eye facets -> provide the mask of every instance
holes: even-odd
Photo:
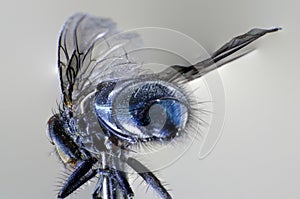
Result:
[[[128,80],[116,83],[104,83],[101,85],[112,85],[105,88],[106,89],[101,89],[96,96],[95,105],[95,109],[100,119],[99,120],[102,125],[108,126],[113,131],[124,134],[138,140],[149,139],[153,139],[166,140],[176,136],[180,130],[184,129],[187,121],[189,109],[188,105],[188,101],[184,94],[173,84],[160,80],[136,80]]]

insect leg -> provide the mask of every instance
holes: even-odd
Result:
[[[134,194],[129,184],[125,174],[124,172],[117,170],[114,171],[116,179],[117,180],[120,187],[122,191],[124,198],[128,199],[133,198]]]
[[[95,187],[95,189],[93,195],[92,194],[93,199],[102,199],[101,196],[101,191],[103,186],[104,176],[102,175],[101,174]]]
[[[113,158],[112,160],[112,164],[114,173],[116,180],[122,191],[124,198],[127,199],[133,198],[134,194],[132,190],[124,172],[119,170],[120,166],[119,162],[118,160]]]
[[[90,158],[81,162],[67,180],[62,188],[58,194],[58,198],[64,198],[66,197],[90,179],[95,176],[97,172],[91,169],[93,165],[96,161],[94,158]]]
[[[157,192],[162,199],[172,199],[172,197],[171,196],[163,186],[159,180],[150,170],[137,160],[136,160],[132,158],[128,158],[127,160],[127,164],[135,170],[146,182],[149,185]]]
[[[100,176],[98,182],[97,182],[95,190],[92,196],[93,198],[94,199],[116,199],[117,197],[117,191],[116,187],[117,187],[116,183],[116,179],[114,175],[110,169],[96,169],[97,173],[100,173]]]
[[[112,176],[108,176],[107,178],[108,190],[108,199],[117,199],[117,186]]]

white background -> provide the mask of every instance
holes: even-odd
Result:
[[[46,123],[60,98],[58,80],[55,72],[57,43],[58,34],[64,21],[72,14],[79,11],[112,18],[123,30],[148,26],[156,26],[173,29],[189,35],[211,52],[237,34],[243,33],[253,27],[267,27],[280,26],[284,28],[281,32],[267,36],[257,42],[258,50],[251,54],[219,70],[223,81],[226,95],[226,121],[220,141],[211,155],[202,161],[198,159],[199,146],[195,145],[177,162],[160,173],[161,178],[167,183],[175,199],[189,198],[212,199],[266,199],[299,198],[300,172],[300,139],[299,128],[300,100],[299,85],[300,81],[299,50],[300,39],[299,14],[300,1],[292,0],[278,2],[269,0],[237,1],[232,0],[220,2],[214,1],[140,1],[136,0],[126,1],[99,1],[94,0],[76,1],[72,0],[62,1],[57,0],[47,1],[15,1],[1,1],[0,16],[0,52],[1,68],[0,89],[1,93],[0,110],[0,198],[13,199],[22,198],[26,199],[55,198],[55,182],[62,167],[54,156],[49,156],[52,149],[45,135]],[[143,193],[147,190],[142,186],[137,186],[137,198],[156,197],[153,193]],[[74,198],[90,198],[90,190],[79,192]]]

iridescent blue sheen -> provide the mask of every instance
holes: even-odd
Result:
[[[103,82],[97,87],[101,88],[96,95],[95,102],[95,111],[102,126],[109,130],[109,132],[119,138],[125,138],[129,142],[156,140],[168,140],[179,134],[186,124],[188,115],[188,102],[184,94],[180,92],[178,88],[174,85],[160,80],[133,80],[128,80],[117,82]]]

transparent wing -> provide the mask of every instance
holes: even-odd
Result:
[[[241,35],[235,37],[225,44],[211,55],[211,57],[195,64],[190,66],[186,66],[174,65],[161,73],[165,76],[169,76],[173,78],[180,74],[184,76],[188,81],[193,80],[201,77],[209,72],[214,70],[220,67],[225,64],[235,60],[247,54],[251,50],[242,53],[234,57],[221,62],[220,61],[228,57],[238,51],[247,46],[251,43],[268,33],[276,32],[282,28],[261,29],[259,28],[255,28]]]
[[[127,57],[127,52],[131,49],[141,45],[141,41],[138,35],[132,32],[117,32],[116,25],[111,19],[95,17],[85,14],[79,13],[70,17],[65,24],[60,34],[58,46],[58,64],[59,74],[64,103],[68,108],[76,109],[80,103],[95,87],[100,81],[106,78],[116,78],[122,74],[121,71],[129,71],[127,72],[133,71],[139,66]]]

